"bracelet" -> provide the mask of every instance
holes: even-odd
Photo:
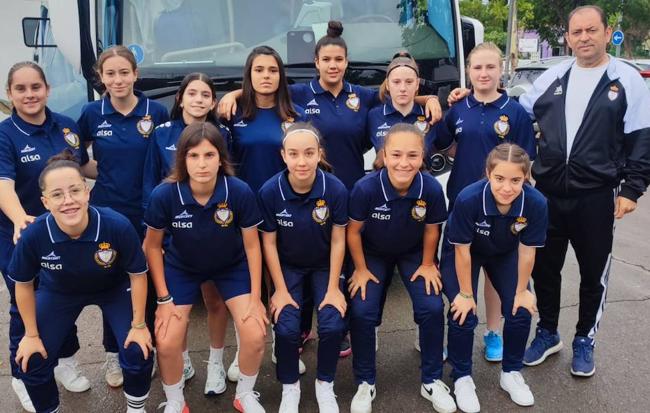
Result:
[[[143,322],[136,324],[131,324],[131,328],[134,329],[144,329],[146,328],[146,324],[143,320]]]
[[[167,296],[157,298],[157,303],[158,305],[165,304],[173,302],[173,298],[172,296],[168,294]]]
[[[466,294],[461,291],[459,291],[458,296],[459,294],[462,298],[469,299],[473,299],[473,294]]]

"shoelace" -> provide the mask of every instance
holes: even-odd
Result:
[[[108,357],[105,362],[103,366],[103,368],[107,369],[112,371],[117,369],[121,369],[118,358],[116,357]]]
[[[517,384],[528,389],[529,389],[528,385],[526,384],[524,379],[520,372],[515,371],[510,373],[516,383]]]
[[[588,343],[581,341],[579,341],[577,346],[574,347],[574,358],[583,358],[587,361],[590,362],[592,358],[593,354],[592,348],[591,347]]]
[[[440,380],[434,380],[434,381],[431,386],[432,388],[434,384],[435,385],[446,391],[448,393],[450,393],[450,389],[449,388],[445,383]]]
[[[207,365],[208,363],[208,368],[212,367],[215,368],[221,365],[222,367],[221,369],[217,369],[217,370],[220,375],[220,376],[225,377],[225,374],[224,369],[222,363],[219,363],[208,360],[203,360]]]

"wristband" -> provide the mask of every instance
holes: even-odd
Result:
[[[140,322],[142,323],[134,324],[132,322],[131,327],[131,328],[136,329],[145,329],[146,327],[146,323],[144,322]]]
[[[165,304],[173,302],[173,297],[169,294],[163,297],[158,297],[157,300],[157,304]]]
[[[469,299],[473,299],[473,294],[466,294],[461,291],[459,291],[458,296],[459,294],[462,298]]]

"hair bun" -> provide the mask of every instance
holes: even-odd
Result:
[[[343,32],[343,26],[341,22],[339,21],[334,20],[330,20],[328,23],[327,34],[328,37],[337,38],[341,36]]]
[[[68,148],[65,149],[59,153],[54,155],[48,159],[47,164],[48,165],[58,161],[70,161],[77,162],[77,159],[72,151]]]

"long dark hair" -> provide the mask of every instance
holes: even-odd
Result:
[[[170,119],[175,120],[182,119],[182,114],[183,110],[181,106],[183,96],[189,84],[195,80],[199,80],[205,83],[210,88],[213,100],[216,101],[216,88],[211,78],[206,74],[198,72],[194,72],[185,76],[182,81],[176,94],[173,106],[170,113]],[[216,124],[219,124],[214,110],[210,110],[207,114],[206,120]]]
[[[186,156],[190,150],[200,144],[203,140],[207,140],[210,144],[216,148],[219,154],[220,161],[219,174],[229,176],[234,176],[234,169],[230,161],[226,142],[219,130],[215,125],[209,122],[195,122],[186,127],[181,134],[178,141],[175,165],[165,182],[181,182],[189,180],[189,175],[187,171]]]
[[[242,109],[242,115],[244,119],[253,119],[257,113],[256,97],[256,93],[252,85],[252,73],[253,62],[256,57],[260,55],[265,55],[272,56],[275,60],[278,66],[280,78],[278,88],[275,94],[275,109],[278,115],[282,120],[286,120],[297,117],[297,113],[294,109],[290,97],[284,66],[281,58],[277,52],[272,48],[268,46],[258,46],[252,50],[248,56],[245,64],[243,76],[242,93],[240,100],[240,106]]]

